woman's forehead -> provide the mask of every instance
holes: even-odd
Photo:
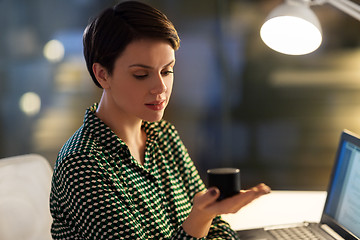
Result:
[[[143,65],[147,66],[152,67],[164,66],[170,63],[175,63],[175,51],[172,47],[170,43],[167,41],[155,39],[141,39],[132,42],[128,44],[124,51],[119,57],[117,61],[128,66],[137,65]]]

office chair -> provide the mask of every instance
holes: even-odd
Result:
[[[0,240],[51,240],[50,228],[52,220],[49,208],[49,199],[52,171],[50,165],[46,159],[39,155],[35,154],[24,155],[0,159]]]

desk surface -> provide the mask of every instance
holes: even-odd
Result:
[[[281,224],[296,223],[306,221],[315,222],[319,222],[321,217],[326,198],[326,191],[273,191],[269,194],[261,197],[243,208],[235,214],[231,214],[223,215],[223,219],[227,221],[234,230],[239,230],[257,228],[272,225]]]

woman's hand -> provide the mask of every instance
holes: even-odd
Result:
[[[216,188],[211,188],[206,191],[200,192],[196,194],[193,200],[193,207],[188,217],[184,222],[182,226],[185,232],[191,236],[199,238],[204,237],[208,234],[213,218],[218,215],[231,213],[235,213],[243,207],[262,195],[270,193],[270,188],[266,185],[262,183],[248,190],[242,190],[239,194],[225,199],[221,201],[216,201],[220,194],[219,190]]]

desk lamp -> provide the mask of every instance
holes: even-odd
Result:
[[[320,24],[318,19],[309,6],[320,5],[327,3],[355,18],[360,21],[360,6],[348,0],[285,0],[285,2],[274,9],[267,18],[260,31],[260,35],[265,44],[272,49],[281,53],[292,55],[302,55],[310,53],[316,50],[320,45],[322,41],[322,33]]]

